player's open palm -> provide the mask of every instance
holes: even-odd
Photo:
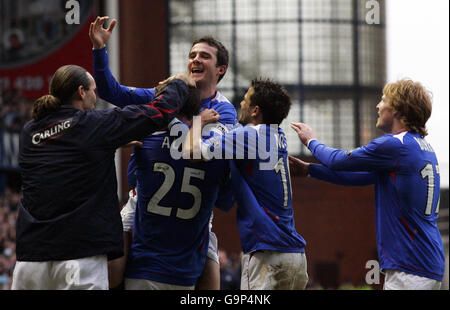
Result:
[[[295,130],[298,135],[299,138],[304,145],[307,146],[310,139],[315,139],[315,134],[312,128],[306,124],[302,123],[296,123],[292,122],[291,124],[291,128]]]
[[[102,49],[109,39],[115,26],[117,22],[116,18],[112,20],[108,28],[106,30],[103,26],[106,21],[110,18],[106,16],[104,17],[100,17],[98,16],[95,21],[91,23],[89,31],[89,36],[92,42],[94,49]]]

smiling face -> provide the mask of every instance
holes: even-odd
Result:
[[[190,77],[196,82],[197,88],[207,87],[211,86],[215,86],[218,82],[220,75],[224,74],[226,70],[226,66],[217,66],[217,48],[214,47],[204,42],[195,44],[190,50],[189,57],[187,69],[189,77]]]

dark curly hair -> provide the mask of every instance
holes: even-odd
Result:
[[[200,94],[197,88],[190,86],[189,87],[189,93],[186,102],[178,112],[178,114],[183,116],[187,118],[188,119],[192,119],[194,115],[198,115],[200,113],[201,105]]]
[[[183,116],[188,119],[192,119],[196,115],[200,114],[201,104],[200,93],[198,89],[192,86],[188,86],[188,96],[184,105],[180,109],[177,113],[178,116]],[[167,86],[168,82],[155,86],[155,93],[154,98],[158,97],[159,95],[164,89]]]
[[[250,106],[259,106],[263,116],[264,123],[268,125],[273,124],[280,124],[287,116],[290,110],[291,104],[291,100],[289,95],[285,89],[279,84],[269,79],[258,78],[251,81],[251,87],[255,90],[250,99]]]

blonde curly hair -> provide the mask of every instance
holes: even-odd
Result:
[[[419,82],[415,82],[409,79],[402,79],[400,80],[386,85],[383,90],[383,95],[387,98],[393,109],[399,113],[400,120],[408,127],[410,131],[419,133],[423,138],[428,134],[425,125],[431,115],[432,109],[432,94],[422,86]]]

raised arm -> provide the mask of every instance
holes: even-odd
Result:
[[[97,86],[98,93],[100,98],[112,104],[122,108],[128,105],[132,105],[145,104],[153,100],[155,93],[155,88],[137,88],[124,86],[119,83],[112,74],[109,68],[108,55],[105,47],[110,37],[117,22],[114,18],[106,30],[103,26],[110,17],[97,17],[95,21],[90,25],[89,36],[93,45],[94,71],[94,76]]]
[[[169,122],[174,118],[176,113],[180,109],[187,99],[188,95],[188,87],[182,79],[176,78],[169,82],[162,92],[152,101],[145,105],[130,105],[121,110],[117,108],[108,110],[96,111],[91,111],[87,112],[86,117],[82,118],[80,122],[96,123],[96,127],[91,129],[92,134],[86,137],[92,144],[108,148],[117,148],[134,140],[140,140],[152,132],[166,128]],[[96,118],[92,121],[90,118]]]
[[[308,125],[300,123],[292,123],[291,126],[297,133],[301,141],[311,152],[318,161],[327,167],[333,170],[356,171],[392,171],[397,164],[397,159],[401,149],[399,140],[387,135],[374,139],[367,145],[351,150],[341,150],[329,147],[317,140],[313,131]]]

